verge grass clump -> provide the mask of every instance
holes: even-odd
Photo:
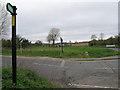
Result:
[[[12,69],[10,68],[3,68],[2,71],[2,90],[6,90],[10,88],[27,88],[35,90],[33,89],[38,88],[57,88],[61,86],[59,86],[55,84],[54,84],[45,78],[44,78],[40,76],[35,72],[27,69],[23,69],[19,68],[17,70],[17,85],[13,84],[12,83]]]

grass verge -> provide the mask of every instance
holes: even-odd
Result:
[[[3,68],[2,71],[2,90],[7,90],[11,88],[22,88],[20,89],[25,88],[26,90],[26,88],[30,90],[33,90],[41,88],[56,88],[61,87],[52,83],[48,80],[45,78],[39,76],[36,72],[26,69],[22,69],[18,68],[17,71],[17,85],[12,84],[12,73],[11,68]]]
[[[21,53],[21,50],[18,49],[17,51],[17,55],[20,56],[33,56],[31,57],[36,56],[41,56],[45,57],[43,56],[58,58],[68,58],[66,59],[71,58],[97,58],[111,56],[118,55],[118,52],[116,51],[111,50],[106,48],[98,47],[64,47],[64,53],[61,53],[60,51],[60,47],[32,47],[34,48],[23,49]],[[4,49],[3,51],[3,55],[11,55],[11,50],[9,49]]]

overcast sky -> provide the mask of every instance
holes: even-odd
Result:
[[[78,2],[78,0],[73,2],[74,1],[70,0],[69,2],[57,1],[59,2],[49,1],[43,2],[40,0],[5,0],[3,3],[9,2],[14,5],[16,5],[18,9],[17,10],[17,34],[18,34],[28,39],[33,42],[34,42],[37,40],[41,40],[42,42],[46,42],[46,38],[49,32],[53,27],[58,28],[60,29],[61,37],[63,37],[64,41],[73,41],[71,42],[78,41],[89,41],[91,37],[92,34],[96,34],[99,37],[100,32],[105,34],[105,38],[119,34],[118,33],[118,3],[116,2],[97,2],[97,0],[95,0],[91,2]],[[114,1],[116,0],[112,0],[110,1]]]

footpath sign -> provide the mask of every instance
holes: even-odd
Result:
[[[9,11],[11,13],[12,17],[12,82],[16,84],[17,84],[17,79],[16,75],[17,77],[16,72],[16,67],[17,69],[16,64],[17,66],[16,57],[16,14],[17,16],[16,11],[17,10],[16,6],[13,6],[9,3],[6,4],[7,11]]]

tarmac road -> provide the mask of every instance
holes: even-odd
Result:
[[[85,60],[87,61],[82,60],[84,61],[65,60],[55,58],[43,57],[37,57],[33,58],[27,57],[17,57],[17,65],[18,67],[31,69],[37,71],[40,75],[45,77],[52,81],[60,84],[64,87],[68,87],[83,88],[117,88],[118,86],[118,60],[117,58],[112,60],[113,59],[101,60],[97,60],[97,59],[93,61]],[[9,56],[2,56],[2,66],[5,67],[11,67],[11,57]]]
[[[120,51],[120,48],[107,48],[115,51]]]

